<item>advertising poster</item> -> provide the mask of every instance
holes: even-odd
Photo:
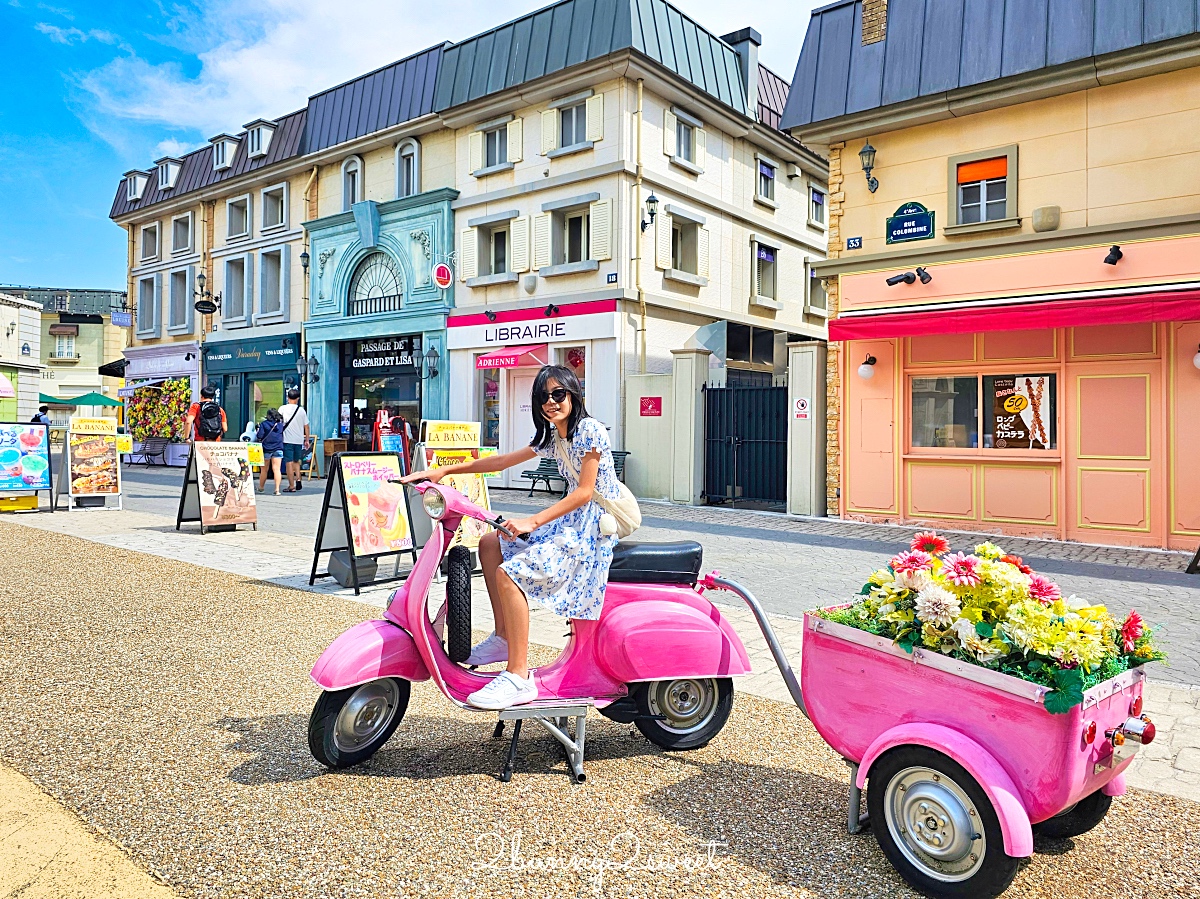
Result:
[[[253,442],[247,442],[245,445],[247,449],[248,461],[251,466],[263,466],[265,463],[264,451],[261,443]]]
[[[201,527],[205,528],[222,525],[257,524],[254,483],[247,443],[197,441],[192,445],[199,487],[199,506]]]
[[[351,544],[356,556],[362,557],[413,549],[413,536],[409,527],[404,491],[401,486],[389,482],[402,476],[400,459],[394,454],[356,454],[340,456],[344,500],[349,520]]]
[[[441,482],[457,490],[471,501],[485,509],[490,509],[489,497],[484,477],[479,474],[462,474],[445,476]],[[428,467],[435,468],[471,461],[479,456],[479,451],[474,449],[441,449],[429,448],[427,451]],[[480,540],[489,530],[489,525],[472,518],[464,517],[450,546],[463,545],[471,549],[477,549]]]
[[[481,426],[479,422],[435,421],[422,422],[424,436],[422,442],[430,449],[473,449],[479,447]]]
[[[73,419],[68,434],[68,461],[69,495],[74,496],[118,495],[120,491],[120,473],[116,434],[99,433],[75,430],[76,420]]]
[[[1051,377],[1047,375],[998,376],[993,379],[992,428],[994,447],[1013,449],[1050,449],[1054,444],[1054,422],[1050,412]]]
[[[39,424],[0,423],[0,493],[14,491],[51,490],[49,430],[47,426]]]

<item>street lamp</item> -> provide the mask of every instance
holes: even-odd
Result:
[[[300,255],[299,257],[305,277],[307,277],[310,261],[310,256],[306,248]]]
[[[296,367],[302,383],[308,384],[317,383],[319,379],[318,371],[320,364],[314,353],[308,360],[300,353],[296,363]]]
[[[440,362],[440,354],[435,346],[430,346],[423,356],[419,358],[419,375],[422,380],[438,376],[438,366]]]
[[[207,283],[207,277],[202,270],[197,276],[197,290],[194,291],[194,295],[197,299],[194,305],[195,310],[206,315],[210,315],[218,311],[221,307],[222,298],[220,294],[215,295],[206,289]]]
[[[860,161],[862,169],[866,177],[869,191],[873,194],[877,189],[879,185],[878,180],[872,177],[871,173],[875,165],[876,150],[871,145],[868,138],[866,142],[859,152]]]
[[[646,209],[648,220],[643,219],[640,226],[643,233],[648,229],[655,219],[659,202],[656,196],[652,192],[646,200]]]

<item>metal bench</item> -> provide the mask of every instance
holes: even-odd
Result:
[[[542,458],[537,469],[523,471],[520,476],[531,481],[529,496],[533,495],[534,490],[539,482],[544,482],[546,486],[546,491],[552,493],[551,480],[562,481],[562,493],[565,494],[567,485],[566,481],[559,472],[557,462],[552,459]]]
[[[625,481],[625,476],[626,458],[630,455],[630,451],[618,451],[614,450],[612,453],[614,464],[615,473],[618,479],[623,482]]]
[[[141,456],[141,464],[150,465],[152,459],[157,458],[161,459],[161,464],[165,466],[167,462],[165,457],[170,442],[167,438],[157,437],[147,437],[143,442],[140,449],[130,453],[130,464],[135,464],[134,457]]]

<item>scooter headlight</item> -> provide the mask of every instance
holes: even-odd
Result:
[[[423,493],[422,502],[425,510],[430,517],[435,520],[441,520],[444,516],[446,512],[446,504],[445,499],[440,492],[434,487],[430,487]]]

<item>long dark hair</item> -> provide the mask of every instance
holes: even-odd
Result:
[[[567,440],[573,439],[579,422],[588,417],[579,380],[571,369],[561,365],[545,365],[538,372],[531,391],[531,412],[536,432],[535,439],[529,444],[536,449],[543,450],[550,447],[556,434],[556,427],[543,415],[541,397],[548,392],[546,385],[552,379],[558,382],[561,387],[567,390],[571,398],[571,409],[567,423]]]

